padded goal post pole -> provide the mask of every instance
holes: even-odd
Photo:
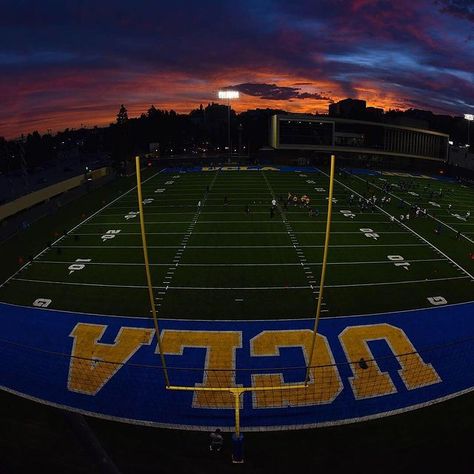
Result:
[[[307,362],[305,385],[308,384],[310,376],[310,368],[316,348],[316,340],[321,310],[326,271],[329,243],[332,214],[334,180],[335,164],[335,155],[331,155],[330,166],[330,176],[328,202],[326,228],[324,249],[319,292],[317,303],[316,315],[315,317],[311,347],[309,358]]]
[[[140,157],[136,156],[135,160],[136,164],[137,188],[139,213],[143,251],[147,282],[148,292],[157,340],[166,386],[166,388],[170,386],[169,378],[165,359],[162,347],[156,309],[154,298],[151,274],[150,270],[146,237],[144,216],[143,207],[143,200],[141,182]]]

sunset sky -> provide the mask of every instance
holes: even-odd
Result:
[[[295,0],[185,0],[168,1],[78,0],[16,0],[0,3],[0,136],[11,138],[37,129],[41,132],[81,126],[105,125],[113,121],[121,103],[125,104],[131,117],[138,116],[150,106],[186,113],[202,104],[217,101],[217,89],[232,86],[241,91],[241,99],[233,104],[236,110],[271,107],[297,112],[326,113],[329,103],[348,97],[365,99],[371,105],[386,108],[420,108],[453,115],[474,113],[474,0]]]

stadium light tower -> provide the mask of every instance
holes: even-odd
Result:
[[[468,126],[467,131],[468,129],[467,136],[467,144],[470,149],[470,135],[469,128],[470,122],[474,120],[474,114],[464,114],[464,118],[467,120]]]
[[[231,133],[230,112],[230,100],[239,98],[239,91],[233,90],[220,90],[218,94],[219,99],[227,99],[228,113],[228,136],[229,158],[229,162],[231,161],[232,153]]]

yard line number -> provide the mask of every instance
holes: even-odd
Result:
[[[375,240],[379,240],[377,239],[381,236],[375,232],[374,231],[373,229],[369,228],[360,228],[360,230],[367,238],[371,238]]]
[[[388,255],[387,258],[391,261],[395,263],[393,264],[397,267],[401,267],[405,269],[405,270],[409,270],[410,264],[410,263],[406,261],[404,257],[400,255]]]
[[[123,217],[127,220],[128,220],[136,218],[139,213],[138,211],[131,211]]]
[[[84,264],[91,262],[91,259],[82,259],[78,258],[77,260],[76,258],[76,263],[72,264],[68,266],[69,274],[70,275],[76,271],[79,271],[84,269],[86,265]]]
[[[444,297],[440,296],[432,296],[434,297],[429,297],[427,298],[428,302],[435,306],[443,305],[447,304],[447,300]]]
[[[357,216],[350,210],[340,210],[340,213],[342,213],[344,217],[348,217],[352,219]]]
[[[118,234],[122,231],[118,229],[113,229],[111,230],[107,230],[106,233],[101,236],[102,241],[104,242],[108,240],[114,239],[116,236]]]

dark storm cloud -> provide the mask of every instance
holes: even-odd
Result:
[[[244,83],[227,87],[227,89],[235,89],[242,93],[252,96],[258,97],[265,100],[282,100],[301,99],[332,100],[331,98],[323,96],[319,93],[313,93],[301,92],[301,88],[297,87],[277,86],[276,84],[254,83]]]
[[[438,0],[442,7],[440,11],[451,14],[458,17],[463,18],[469,21],[474,22],[474,0]]]
[[[311,111],[317,101],[323,104],[346,97],[359,97],[384,108],[395,106],[421,106],[442,113],[459,114],[474,106],[472,28],[473,2],[464,0],[303,0],[289,2],[285,0],[213,0],[169,2],[159,1],[93,0],[21,0],[2,7],[0,18],[0,103],[0,134],[10,135],[28,127],[28,119],[37,126],[43,120],[50,124],[53,117],[59,125],[63,114],[64,128],[79,120],[78,110],[87,110],[89,105],[97,107],[97,119],[103,122],[112,120],[118,104],[126,103],[130,110],[144,111],[151,103],[184,111],[215,97],[215,91],[229,84],[236,84],[246,98],[245,106],[261,106],[264,101],[287,103],[290,110]]]

